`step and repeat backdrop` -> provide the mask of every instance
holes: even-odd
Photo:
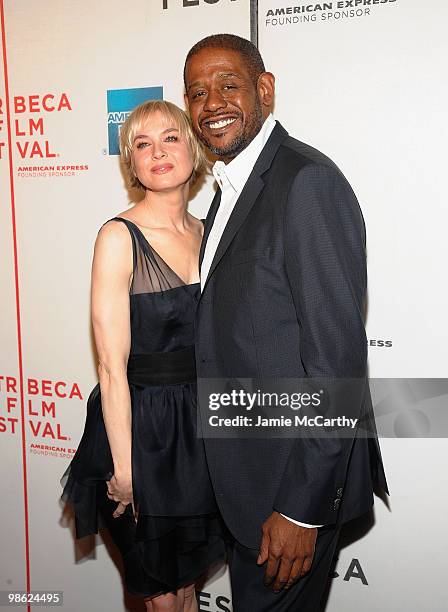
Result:
[[[341,167],[359,197],[368,228],[369,300],[367,326],[372,378],[446,378],[448,360],[445,315],[448,309],[445,278],[447,214],[441,185],[445,170],[448,94],[445,77],[448,46],[444,25],[448,12],[443,0],[348,0],[320,3],[261,0],[257,3],[246,0],[45,0],[2,0],[1,5],[2,51],[0,90],[0,277],[2,302],[0,368],[0,474],[3,497],[0,512],[0,591],[31,589],[64,591],[63,610],[141,611],[139,602],[123,593],[118,565],[106,535],[75,542],[70,517],[59,503],[60,478],[75,451],[83,430],[87,397],[97,380],[89,311],[90,270],[94,240],[101,223],[130,206],[135,194],[126,190],[117,155],[116,135],[127,113],[142,100],[161,97],[183,105],[182,69],[186,52],[199,39],[213,32],[229,32],[257,40],[267,68],[277,76],[276,116],[292,135],[324,151]],[[442,590],[448,546],[442,521],[447,501],[446,440],[401,438],[381,440],[392,496],[387,504],[378,499],[374,514],[344,533],[328,602],[327,612],[389,611],[436,612],[445,609]],[[227,572],[212,576],[199,595],[200,611],[232,611]],[[214,189],[209,178],[191,200],[192,213],[205,216]],[[388,406],[388,417],[399,417],[403,406]]]
[[[74,453],[83,431],[87,398],[97,379],[90,322],[90,272],[94,241],[102,223],[127,208],[135,193],[127,193],[119,165],[116,138],[120,124],[135,105],[146,99],[162,97],[183,106],[183,66],[186,53],[195,42],[212,32],[229,31],[250,38],[250,6],[246,0],[132,0],[126,3],[121,0],[7,0],[2,2],[4,39],[0,99],[0,169],[1,177],[0,242],[2,302],[0,372],[0,474],[3,499],[0,514],[0,590],[31,589],[64,591],[64,611],[75,612],[82,610],[141,610],[136,601],[124,597],[119,572],[108,551],[111,545],[100,537],[79,543],[73,540],[73,528],[58,500],[61,490],[59,480]],[[227,576],[217,576],[202,591],[203,606],[231,608]],[[191,202],[192,212],[205,217],[214,190],[210,179]]]

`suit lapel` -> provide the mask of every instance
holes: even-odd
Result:
[[[221,191],[219,188],[216,192],[211,204],[205,220],[203,237],[201,243],[199,255],[199,271],[201,268],[205,250],[206,243],[212,227],[220,204],[221,196]]]
[[[279,147],[288,135],[285,129],[277,122],[256,163],[235,205],[222,235],[212,262],[204,287],[203,294],[207,283],[232,241],[241,226],[247,217],[265,184],[262,178],[262,174],[267,171],[270,167]],[[202,257],[205,248],[207,225],[208,227],[207,238],[214,220],[219,203],[216,206],[212,220],[212,209],[216,199],[216,194],[209,212],[207,216],[206,227],[204,231],[203,247],[201,244]],[[209,218],[212,223],[208,224]]]
[[[254,176],[248,180],[236,203],[225,228],[220,240],[211,265],[205,285],[213,273],[232,241],[236,233],[243,223],[255,203],[257,198],[264,186],[264,182],[260,176]]]

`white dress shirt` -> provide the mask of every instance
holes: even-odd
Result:
[[[215,178],[221,190],[221,200],[211,229],[206,244],[200,272],[202,290],[208,276],[214,256],[223,233],[235,205],[244,187],[255,164],[276,124],[272,114],[269,114],[258,134],[244,150],[226,165],[223,161],[216,161],[212,170]],[[286,518],[294,523],[303,527],[314,528],[322,525],[311,525],[294,520],[282,514]]]

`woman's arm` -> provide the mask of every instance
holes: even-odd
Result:
[[[119,502],[115,516],[120,515],[132,500],[131,441],[131,413],[130,396],[126,373],[130,347],[130,320],[129,289],[133,266],[131,237],[126,227],[117,221],[103,225],[96,240],[92,269],[92,284],[91,299],[93,328],[99,361],[98,370],[103,416],[114,465],[114,476],[108,484],[109,498]]]

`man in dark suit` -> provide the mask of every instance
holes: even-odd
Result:
[[[219,158],[212,169],[219,187],[207,216],[201,253],[201,293],[196,320],[198,378],[308,378],[323,377],[362,379],[366,377],[367,347],[363,318],[366,284],[365,231],[360,208],[351,187],[333,162],[321,153],[289,136],[271,114],[274,97],[274,76],[266,71],[260,54],[253,44],[236,36],[224,34],[207,37],[191,49],[184,64],[185,98],[197,137]],[[387,489],[377,437],[362,436],[357,429],[351,438],[204,439],[209,467],[220,512],[234,539],[229,562],[235,612],[301,610],[318,611],[336,546],[340,525],[368,511],[373,503],[373,485]],[[374,422],[367,384],[357,412],[364,422]]]

